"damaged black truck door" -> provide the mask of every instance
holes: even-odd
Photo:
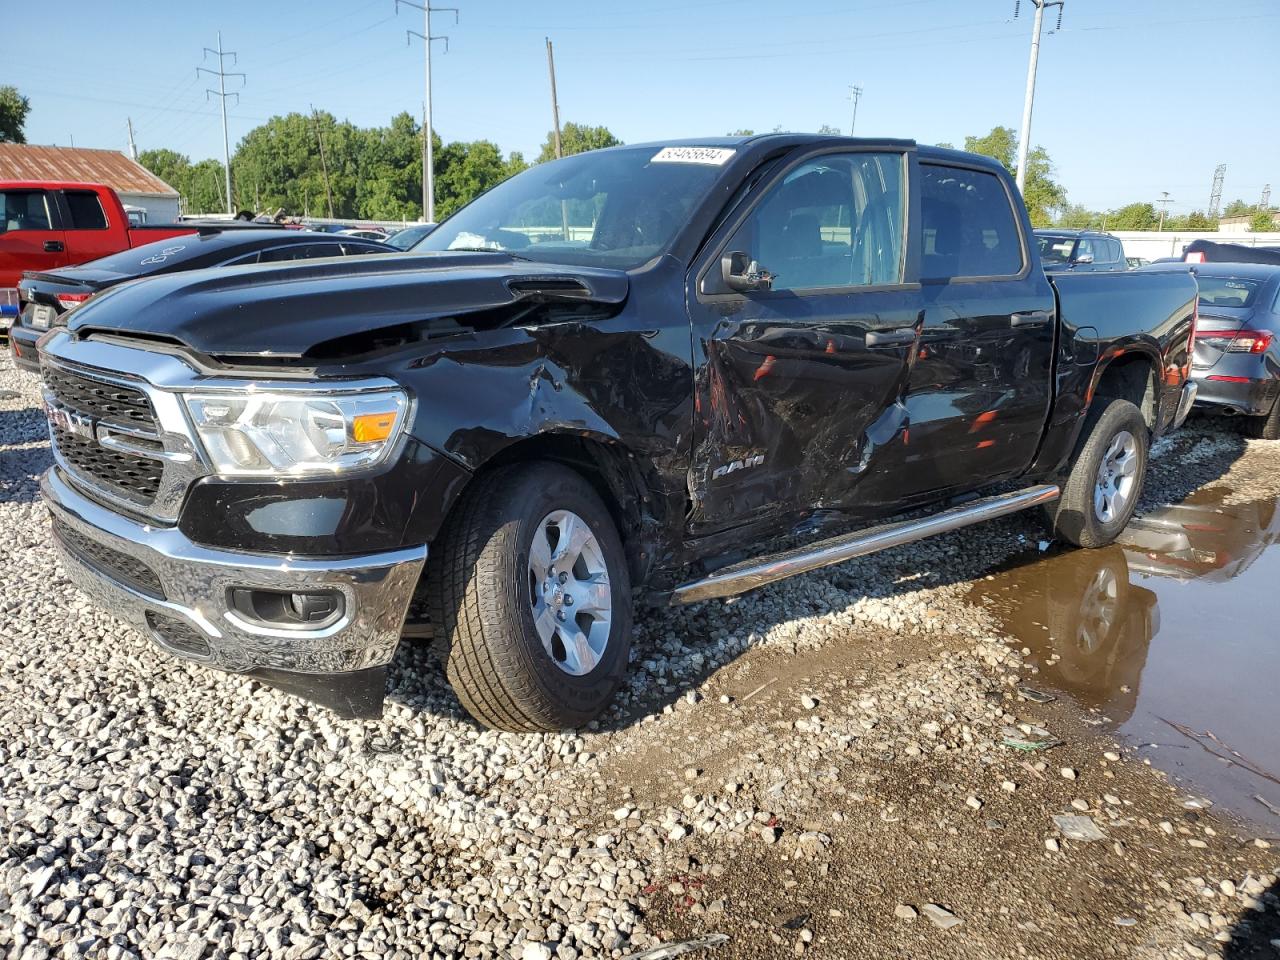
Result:
[[[850,508],[858,502],[860,483],[895,437],[902,420],[895,413],[919,329],[921,303],[910,239],[910,152],[899,145],[869,145],[864,149],[821,149],[797,156],[767,179],[724,224],[693,269],[687,294],[693,329],[696,383],[690,531],[695,537],[751,521],[823,508]],[[750,264],[765,281],[754,290],[735,290],[724,273],[735,264]]]

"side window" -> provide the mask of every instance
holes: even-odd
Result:
[[[52,230],[46,193],[39,190],[9,190],[0,192],[0,233],[23,230]]]
[[[63,193],[70,215],[70,228],[81,230],[100,230],[108,228],[107,219],[99,198],[95,192],[67,190]]]
[[[1005,277],[1020,274],[1024,264],[1020,235],[1009,196],[998,176],[982,171],[924,163],[921,167],[921,207],[924,249],[922,267],[923,280],[936,280],[970,277]]]
[[[1081,239],[1078,244],[1075,256],[1077,261],[1086,256],[1093,257],[1093,262],[1097,263],[1101,258],[1097,245],[1094,241],[1087,239]]]
[[[1113,263],[1123,264],[1125,259],[1122,245],[1119,240],[1111,239],[1108,242],[1111,252],[1109,259]]]
[[[736,232],[727,249],[743,252],[774,276],[773,291],[784,291],[900,283],[902,279],[902,252],[905,203],[904,155],[895,153],[828,154],[802,163],[774,185]]]

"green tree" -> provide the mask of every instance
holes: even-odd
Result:
[[[495,143],[485,140],[469,142],[456,142],[446,145],[438,156],[436,211],[438,219],[444,219],[482,193],[526,167],[522,156],[516,153],[506,160]]]
[[[20,94],[13,85],[0,86],[0,142],[25,143],[24,127],[30,108],[29,100]]]
[[[1073,229],[1086,229],[1099,226],[1101,221],[1101,214],[1091,210],[1080,204],[1066,204],[1059,213],[1056,225],[1061,227]]]
[[[1250,215],[1255,212],[1255,207],[1240,199],[1236,199],[1228,203],[1222,213],[1222,216],[1230,218]]]
[[[1159,216],[1152,203],[1140,202],[1127,205],[1110,213],[1107,218],[1108,227],[1112,230],[1135,231],[1155,230],[1159,222]]]
[[[562,127],[561,134],[562,155],[566,156],[597,149],[619,145],[623,143],[604,126],[593,127],[569,122]],[[538,155],[537,162],[541,163],[555,158],[555,138],[553,130],[548,135]]]
[[[1066,190],[1054,180],[1055,170],[1048,154],[1043,147],[1037,146],[1029,151],[1023,199],[1033,226],[1047,226],[1052,222],[1054,212],[1063,208],[1067,202]],[[966,136],[964,150],[997,159],[1012,174],[1016,174],[1017,135],[1012,128],[997,125],[985,137]]]
[[[842,131],[837,127],[827,124],[822,124],[819,128],[817,132],[820,135],[824,135],[837,136],[842,134]]]
[[[1252,217],[1249,228],[1251,232],[1273,232],[1276,228],[1276,223],[1271,213],[1266,211],[1259,210]]]
[[[755,131],[751,129],[747,129],[743,128],[730,131],[725,136],[734,137],[745,137],[754,135]]]

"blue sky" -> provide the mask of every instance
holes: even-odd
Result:
[[[460,23],[437,13],[432,30],[450,35],[450,52],[435,57],[434,127],[445,140],[486,138],[531,157],[551,126],[543,36],[554,41],[562,119],[606,125],[627,142],[725,133],[733,128],[815,130],[823,123],[849,128],[848,84],[862,86],[857,133],[952,142],[1020,121],[1033,6],[1026,0],[1015,22],[1012,0],[652,0],[649,4],[575,0],[436,0],[460,8]],[[316,106],[362,125],[380,124],[399,111],[422,112],[421,41],[406,44],[405,28],[422,29],[421,14],[387,0],[221,0],[215,3],[146,4],[116,0],[62,0],[55,8],[23,0],[5,0],[0,83],[14,83],[30,97],[29,141],[124,149],[126,117],[133,117],[139,148],[172,147],[197,159],[222,154],[216,102],[207,101],[194,69],[219,28],[247,78],[240,104],[231,108],[232,142],[269,116]],[[1044,37],[1032,141],[1048,148],[1071,200],[1102,209],[1170,193],[1173,213],[1207,206],[1214,166],[1228,164],[1224,197],[1256,202],[1268,181],[1280,201],[1280,125],[1271,106],[1280,38],[1280,0],[1067,0],[1062,31]]]

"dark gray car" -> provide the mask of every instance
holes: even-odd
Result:
[[[1198,316],[1193,353],[1192,379],[1198,384],[1197,408],[1205,411],[1249,418],[1247,423],[1250,434],[1265,439],[1280,439],[1280,340],[1280,265],[1241,263],[1204,263],[1188,265],[1154,265],[1143,270],[1190,269],[1199,282]]]
[[[1120,241],[1109,234],[1094,231],[1053,228],[1034,230],[1041,259],[1047,272],[1117,272],[1127,270],[1129,266]]]

